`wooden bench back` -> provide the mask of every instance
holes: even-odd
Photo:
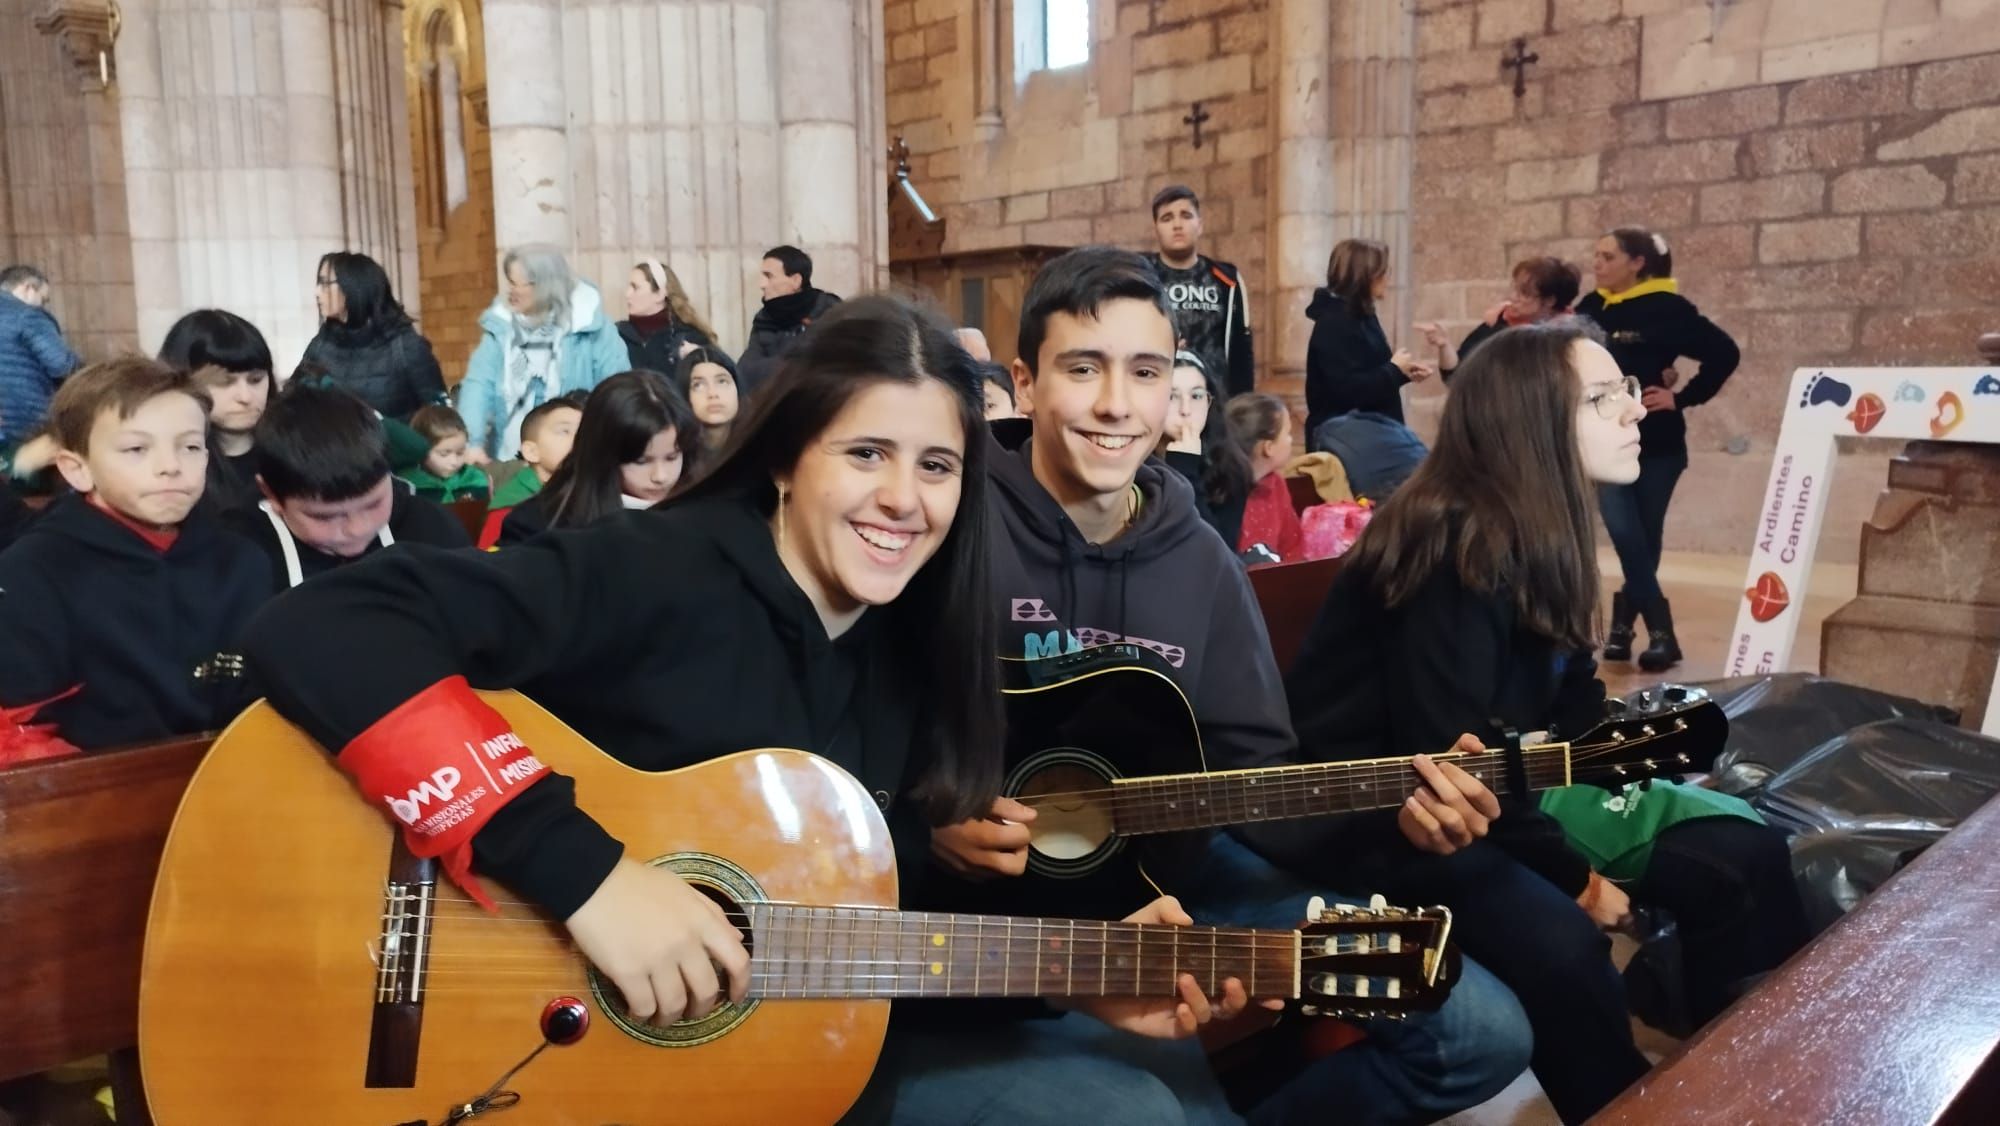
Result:
[[[1288,672],[1321,608],[1340,565],[1338,557],[1250,567],[1248,573],[1281,674]]]
[[[2000,1122],[2000,936],[2000,799],[1995,799],[1937,843],[1591,1120],[1594,1126],[1639,1126],[1670,1122],[1970,1124]]]
[[[0,998],[7,999],[8,1017],[0,1022],[0,1081],[134,1045],[141,952],[159,858],[179,802],[212,737],[203,735],[135,747],[31,763],[0,771],[0,948]]]
[[[482,499],[471,498],[454,501],[443,506],[460,522],[465,529],[469,538],[475,543],[480,539],[485,523],[489,503]]]

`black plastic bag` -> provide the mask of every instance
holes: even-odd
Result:
[[[1955,710],[1813,675],[1793,673],[1742,677],[1703,684],[1730,719],[1730,735],[1713,771],[1721,791],[1750,799],[1776,774],[1791,767],[1822,744],[1868,723],[1908,717],[1954,725],[1960,717]]]

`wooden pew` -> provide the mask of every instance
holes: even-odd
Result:
[[[8,1014],[0,1023],[0,1080],[24,1076],[95,1054],[111,1054],[120,1126],[149,1123],[138,1084],[135,1047],[138,984],[143,938],[160,854],[179,801],[213,736],[201,735],[139,746],[25,764],[0,771],[0,937],[0,996],[7,1000]]]
[[[1594,1126],[1653,1126],[1664,1123],[1847,1123],[1893,1126],[1939,1123],[1955,1126],[2000,1122],[2000,893],[2000,799],[1994,799],[1937,843],[1591,1120]]]
[[[1302,514],[1307,508],[1323,503],[1311,478],[1303,476],[1285,477],[1289,497],[1295,513]]]
[[[484,499],[469,498],[456,501],[443,505],[462,525],[471,541],[477,543],[484,528],[489,503]]]
[[[1280,672],[1287,673],[1317,616],[1340,564],[1339,558],[1250,566],[1248,576],[1262,614]]]

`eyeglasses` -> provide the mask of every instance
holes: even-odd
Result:
[[[1641,397],[1641,385],[1637,377],[1627,376],[1617,381],[1594,384],[1586,391],[1585,402],[1594,408],[1599,417],[1607,420],[1618,418],[1626,401],[1637,402]]]

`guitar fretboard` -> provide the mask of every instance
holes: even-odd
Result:
[[[1137,835],[1390,808],[1401,804],[1421,781],[1407,759],[1322,763],[1253,770],[1125,780],[1091,796],[1108,806],[1119,834]],[[1569,784],[1568,744],[1523,749],[1522,755],[1528,786],[1535,791]],[[1436,761],[1450,761],[1497,793],[1509,792],[1504,754],[1465,754],[1455,752],[1430,756]]]
[[[781,904],[748,905],[754,939],[751,995],[788,998],[854,998],[1120,996],[1171,996],[1181,973],[1191,973],[1205,992],[1217,997],[1226,978],[1238,977],[1251,997],[1297,997],[1301,950],[1299,933],[1107,922],[1013,918]]]

